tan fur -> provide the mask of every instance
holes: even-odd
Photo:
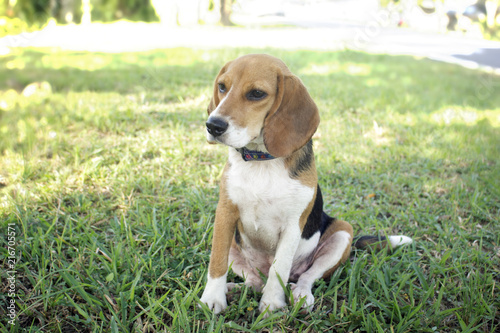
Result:
[[[301,213],[299,221],[289,223],[298,223],[302,232],[313,209],[317,194],[317,175],[313,151],[308,143],[317,129],[320,120],[317,107],[300,79],[291,73],[282,60],[266,55],[247,55],[225,64],[215,79],[212,98],[207,109],[208,115],[230,121],[232,127],[244,129],[239,137],[262,150],[263,146],[273,157],[282,158],[290,179],[297,180],[304,186],[297,186],[305,196],[300,207],[304,207],[314,188],[314,195],[303,212],[294,212],[293,219]],[[287,280],[291,269],[294,251],[301,249],[308,252],[298,258],[297,279],[319,258],[317,266],[312,273],[329,277],[338,266],[347,260],[350,252],[350,244],[345,250],[339,263],[328,269],[333,263],[323,269],[324,261],[328,262],[332,251],[337,251],[337,260],[347,238],[344,234],[334,235],[337,231],[346,231],[352,240],[353,232],[352,227],[345,221],[334,221],[319,239],[319,243],[307,243],[301,247],[296,244],[297,229],[286,229],[288,225],[277,225],[275,230],[270,229],[273,236],[281,242],[275,252],[268,250],[270,241],[255,229],[250,239],[240,219],[239,209],[231,200],[227,191],[227,185],[230,165],[226,164],[220,186],[220,197],[216,212],[209,269],[209,281],[202,297],[203,301],[218,311],[226,307],[226,303],[220,292],[225,286],[225,280],[214,280],[227,274],[229,256],[233,263],[233,271],[240,276],[245,276],[245,283],[259,290],[264,285],[258,273],[266,274],[268,278],[259,309],[263,312],[269,304],[270,310],[284,306],[284,296],[281,289],[276,287],[278,273]],[[234,148],[242,148],[239,141],[226,140],[221,134],[217,134],[217,142],[223,143]],[[254,89],[267,93],[266,98],[254,99],[247,97]],[[236,243],[235,232],[237,225],[239,231],[250,244]],[[207,121],[207,139],[216,141],[216,136]],[[245,204],[246,196],[233,196],[240,206]],[[226,90],[220,91],[219,84],[224,84]],[[296,182],[284,182],[290,186],[296,186]],[[272,266],[276,270],[273,277],[270,272]],[[296,201],[285,201],[289,206]],[[253,228],[245,219],[246,227]],[[230,155],[233,159],[235,151],[230,151]],[[309,288],[308,297],[313,299]],[[278,174],[284,177],[281,169]],[[316,242],[317,238],[313,238],[311,242]],[[315,247],[309,250],[306,246]],[[290,244],[289,248],[283,245]]]
[[[226,98],[220,112],[221,116],[230,116],[234,124],[248,129],[252,132],[260,134],[260,130],[263,129],[264,143],[269,153],[276,157],[283,157],[288,156],[302,147],[308,142],[318,127],[320,119],[317,107],[299,78],[292,74],[282,61],[271,56],[259,54],[260,55],[246,55],[228,63],[221,69],[214,82],[213,96],[207,109],[208,114],[215,110],[222,100]],[[246,94],[253,89],[264,91],[269,96],[261,101],[250,101],[246,98]],[[222,83],[230,93],[220,93],[218,85]],[[266,61],[266,70],[262,70],[261,63]]]
[[[212,248],[209,267],[209,273],[212,278],[216,278],[226,274],[228,267],[228,257],[229,251],[235,232],[237,222],[239,219],[239,211],[236,205],[233,204],[228,197],[226,190],[226,182],[225,177],[222,177],[220,184],[220,194],[219,201],[216,212],[213,235]],[[225,171],[228,167],[226,163]]]
[[[353,229],[351,225],[347,222],[340,220],[335,220],[330,226],[324,233],[320,239],[320,243],[326,242],[328,238],[337,232],[342,231],[347,232],[353,239]],[[324,273],[323,278],[324,280],[330,277],[336,269],[348,259],[351,251],[351,246],[348,246],[344,252],[342,258],[339,263]]]
[[[272,155],[281,157],[290,155],[293,152],[304,146],[311,138],[318,126],[320,119],[317,107],[299,78],[293,75],[280,76],[280,83],[279,90],[283,95],[280,105],[276,111],[270,113],[266,118],[264,126],[264,142],[268,150]]]
[[[299,222],[300,224],[300,228],[301,232],[303,231],[310,213],[311,213],[312,210],[316,199],[317,193],[317,189],[315,189],[314,195],[312,200],[309,203],[307,207],[302,214]]]
[[[310,153],[312,154],[311,159],[311,163],[307,170],[303,170],[297,178],[302,184],[312,188],[315,188],[318,182],[316,167],[314,158],[314,154]],[[285,159],[285,167],[289,170],[293,170],[296,166],[299,159],[306,153],[302,150],[300,150]],[[314,198],[313,201],[314,203]]]
[[[301,148],[309,141],[319,125],[319,115],[317,107],[299,78],[292,74],[285,64],[279,59],[265,55],[246,55],[235,61],[228,62],[220,70],[214,82],[213,95],[207,109],[208,114],[212,113],[226,96],[220,115],[229,115],[237,126],[249,128],[255,127],[263,129],[265,147],[272,155],[278,157],[287,157],[284,166],[288,169],[294,168],[300,159],[305,153]],[[231,246],[237,246],[233,239],[234,232],[239,220],[238,208],[230,202],[225,191],[225,177],[221,177],[220,196],[216,214],[209,271],[211,277],[218,277],[224,275],[227,270],[227,257]],[[313,206],[316,196],[317,174],[313,155],[312,160],[308,169],[301,172],[298,179],[302,184],[315,189],[314,197],[300,218],[300,227],[302,231]],[[261,102],[248,101],[245,94],[253,89],[263,90],[269,97]],[[219,83],[223,83],[231,94],[227,96],[219,91]],[[272,70],[263,71],[259,64],[265,60]],[[244,232],[243,225],[239,222],[240,231]],[[228,167],[226,164],[225,173]]]

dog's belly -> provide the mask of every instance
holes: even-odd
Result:
[[[243,243],[269,255],[274,255],[283,229],[287,227],[287,222],[296,218],[288,212],[275,208],[284,206],[281,200],[275,200],[276,205],[268,205],[262,202],[250,205],[248,203],[243,206],[239,206],[240,210],[240,217],[243,230],[239,230]]]
[[[250,247],[269,256],[271,261],[275,253],[281,236],[286,228],[298,227],[301,215],[314,196],[314,189],[304,185],[297,180],[290,178],[288,171],[281,160],[275,160],[263,162],[244,162],[239,155],[230,156],[231,166],[227,173],[227,188],[230,200],[239,207],[242,230],[239,230],[242,242],[244,247]],[[304,248],[311,248],[310,243]]]

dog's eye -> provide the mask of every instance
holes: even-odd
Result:
[[[252,101],[259,100],[260,100],[266,97],[267,95],[268,94],[260,90],[253,90],[248,93],[247,94],[246,96],[248,100],[254,100]]]
[[[225,93],[226,92],[226,88],[225,84],[221,83],[219,83],[218,86],[218,88],[221,93]]]

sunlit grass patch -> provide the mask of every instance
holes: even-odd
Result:
[[[357,234],[404,234],[415,238],[415,244],[393,252],[355,252],[348,263],[328,281],[319,281],[313,291],[317,301],[314,312],[305,315],[292,305],[266,319],[257,312],[259,294],[245,288],[228,296],[229,306],[222,317],[198,306],[208,263],[212,225],[218,194],[217,185],[228,149],[205,143],[204,125],[214,77],[225,62],[243,54],[262,50],[234,49],[209,51],[182,49],[116,54],[71,52],[43,49],[17,49],[0,59],[5,70],[0,72],[0,217],[4,231],[11,222],[16,228],[18,319],[14,328],[1,321],[0,327],[16,332],[41,329],[52,331],[268,331],[318,332],[323,331],[498,331],[500,242],[498,217],[500,213],[500,96],[494,92],[500,84],[499,77],[430,61],[359,53],[264,50],[283,59],[294,73],[298,73],[318,105],[322,121],[315,140],[316,159],[327,212],[351,222]],[[1,294],[0,303],[3,310],[9,298]],[[7,240],[3,238],[2,253],[6,259]]]

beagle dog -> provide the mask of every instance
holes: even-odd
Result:
[[[301,80],[291,72],[281,60],[265,54],[252,54],[243,56],[224,65],[215,79],[212,98],[208,107],[208,119],[206,123],[207,139],[209,143],[220,143],[229,147],[229,155],[220,183],[220,196],[216,211],[211,254],[206,286],[200,300],[217,314],[227,307],[226,292],[236,285],[227,283],[228,267],[244,279],[246,285],[262,292],[259,311],[272,311],[286,306],[283,285],[292,282],[293,300],[305,299],[303,306],[307,309],[312,309],[314,299],[311,289],[316,279],[329,277],[349,256],[353,239],[353,229],[349,223],[328,216],[323,210],[322,194],[318,182],[313,151],[312,137],[320,122],[318,109]],[[391,236],[386,240],[372,237],[359,239],[355,246],[360,246],[380,240],[395,246],[411,242],[411,238],[403,236]],[[265,285],[261,275],[268,277]]]

